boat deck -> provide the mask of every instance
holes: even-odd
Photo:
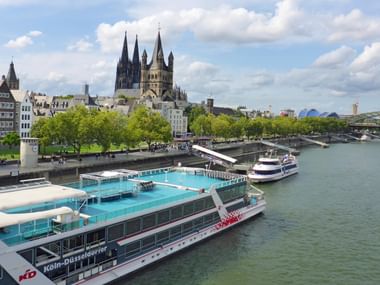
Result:
[[[244,181],[246,177],[234,176],[230,176],[233,174],[223,174],[223,172],[200,170],[183,171],[183,168],[179,170],[169,169],[161,169],[141,172],[136,176],[128,179],[124,177],[115,179],[111,178],[100,183],[92,181],[83,181],[64,185],[69,188],[79,189],[86,192],[90,198],[87,202],[79,199],[67,199],[46,203],[37,204],[32,206],[15,208],[4,211],[6,213],[29,213],[48,210],[60,207],[68,207],[74,210],[80,210],[81,216],[87,218],[86,222],[82,219],[72,228],[59,229],[59,231],[66,231],[76,228],[85,226],[85,224],[92,224],[105,221],[118,217],[134,214],[142,211],[191,198],[204,192],[208,192],[213,185],[217,188]],[[0,239],[9,245],[17,244],[25,242],[29,240],[53,234],[58,230],[52,226],[52,219],[43,219],[35,221],[6,227],[0,234]],[[153,182],[153,188],[135,191],[144,181],[148,184]]]

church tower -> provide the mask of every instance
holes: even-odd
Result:
[[[13,61],[11,61],[8,73],[6,78],[6,82],[9,87],[9,89],[14,90],[19,90],[19,80],[16,75],[14,67],[14,65]]]
[[[140,68],[141,66],[139,58],[138,39],[136,34],[136,37],[133,54],[132,63],[132,88],[139,88],[140,82]]]
[[[136,37],[134,48],[132,62],[129,58],[128,52],[127,33],[125,33],[124,41],[123,45],[122,54],[117,65],[115,85],[115,92],[120,89],[138,89],[140,82],[140,66],[138,44],[137,34]]]
[[[165,64],[164,56],[160,34],[160,31],[159,31],[156,39],[151,61],[147,65],[147,54],[145,49],[142,56],[141,67],[141,77],[140,81],[141,95],[144,96],[149,96],[158,98],[162,98],[171,92],[173,88],[173,73],[174,57],[171,52],[168,58],[168,65]]]

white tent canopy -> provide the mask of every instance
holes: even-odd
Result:
[[[11,214],[0,212],[0,228],[3,228],[8,226],[20,224],[41,219],[46,219],[60,215],[65,214],[69,214],[74,213],[72,209],[68,207],[62,207],[58,208],[49,210],[30,213],[12,214]]]
[[[87,193],[84,191],[62,186],[50,184],[45,185],[40,185],[37,187],[30,187],[22,189],[9,191],[4,191],[0,192],[0,211],[2,211],[19,207],[29,206],[47,202],[59,201],[59,200],[71,198],[83,198],[87,196]]]
[[[193,145],[192,148],[203,153],[208,154],[215,157],[233,164],[237,162],[237,160],[233,158],[222,154],[208,149],[200,146],[198,145]]]

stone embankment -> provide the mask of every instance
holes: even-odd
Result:
[[[37,168],[29,169],[18,168],[17,164],[0,166],[0,185],[4,185],[17,184],[20,180],[44,177],[54,183],[63,183],[76,180],[79,174],[97,171],[123,168],[137,170],[165,167],[176,165],[180,162],[182,166],[203,166],[209,162],[197,157],[190,155],[186,152],[182,152],[178,151],[165,153],[153,153],[144,151],[126,154],[124,153],[118,153],[111,157],[86,156],[80,161],[72,159],[67,160],[64,164],[56,162],[40,162]],[[213,149],[226,155],[234,157],[240,160],[247,160],[254,161],[264,152],[268,151],[268,147],[260,143],[260,141],[247,141],[243,142],[226,143],[214,145]],[[270,139],[270,141],[298,149],[302,147],[312,145],[312,143],[302,140],[297,137]],[[313,139],[328,143],[334,143],[340,141],[330,136],[320,136]]]

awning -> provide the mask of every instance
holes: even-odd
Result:
[[[5,191],[0,192],[0,211],[21,207],[34,205],[47,202],[59,201],[59,200],[71,198],[83,198],[87,196],[87,193],[84,191],[57,185],[50,184],[46,185],[41,185],[28,187],[24,189]]]
[[[62,207],[54,209],[43,211],[29,213],[15,214],[11,214],[0,212],[0,228],[3,228],[8,226],[22,224],[28,222],[37,220],[42,219],[47,219],[53,217],[57,217],[55,216],[65,214],[69,214],[74,213],[72,209],[68,207]]]

